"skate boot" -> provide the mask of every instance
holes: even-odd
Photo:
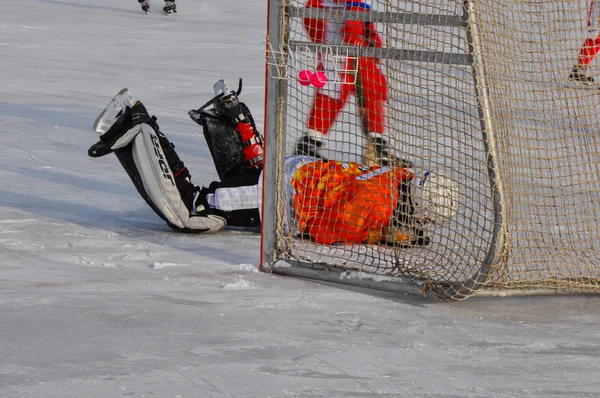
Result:
[[[411,161],[394,156],[389,154],[389,145],[385,138],[384,138],[379,135],[369,135],[365,157],[366,159],[365,163],[370,166],[376,165],[385,166],[398,167],[411,168],[415,166]]]
[[[425,236],[425,231],[421,228],[414,226],[395,224],[397,225],[391,224],[379,230],[372,230],[368,231],[368,236],[365,243],[370,244],[379,244],[394,247],[406,248],[413,247],[426,246],[431,244],[431,241],[429,237]]]
[[[421,222],[411,214],[405,213],[405,210],[411,211],[409,207],[404,206],[397,208],[391,222],[387,227],[383,228],[380,239],[378,243],[389,246],[406,248],[411,247],[428,246],[431,242],[430,238],[426,236]]]
[[[163,9],[166,14],[170,14],[178,12],[177,11],[175,1],[165,1],[165,5]]]
[[[321,149],[323,144],[321,140],[317,138],[312,137],[308,135],[305,135],[299,139],[296,146],[295,155],[302,155],[309,156],[321,159],[325,161],[327,160],[321,155]]]
[[[150,7],[149,0],[138,0],[142,9],[145,13],[149,13]]]
[[[398,227],[400,226],[390,226],[385,229],[380,243],[388,246],[405,248],[425,246],[429,245],[431,242],[429,237],[425,236],[424,230],[419,228],[413,228],[406,226]]]
[[[126,132],[134,126],[131,116],[131,108],[127,107],[125,111],[119,116],[108,130],[100,136],[100,140],[89,148],[88,153],[89,157],[100,157],[113,152],[112,147]]]
[[[591,84],[595,82],[593,78],[586,75],[585,71],[585,67],[584,67],[580,65],[575,65],[572,70],[569,76],[569,80],[585,83],[583,84]]]
[[[101,157],[113,152],[113,146],[127,134],[136,125],[143,123],[150,125],[155,131],[159,131],[159,127],[154,116],[149,115],[144,105],[138,101],[131,108],[127,106],[124,111],[116,120],[113,124],[104,134],[100,135],[100,140],[88,150],[89,157]]]

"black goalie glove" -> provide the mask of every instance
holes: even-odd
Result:
[[[244,103],[238,100],[242,90],[242,81],[240,78],[237,92],[226,89],[223,79],[216,82],[213,87],[215,95],[211,100],[198,109],[187,112],[192,120],[203,127],[203,133],[212,156],[220,180],[241,175],[250,170],[261,170],[264,158],[263,147],[263,139],[258,130],[249,109]]]

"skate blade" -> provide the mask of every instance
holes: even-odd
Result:
[[[600,90],[600,82],[589,82],[572,80],[568,80],[564,86],[566,88],[572,89],[587,90]]]

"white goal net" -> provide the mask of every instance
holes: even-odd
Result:
[[[598,292],[600,288],[600,173],[599,86],[585,78],[597,71],[593,59],[594,45],[598,33],[588,31],[589,1],[449,0],[408,1],[380,0],[362,2],[270,0],[267,42],[265,48],[268,75],[266,121],[266,168],[263,234],[263,269],[276,272],[406,292],[426,292],[445,299],[463,299],[480,291],[511,293],[545,291]],[[299,143],[317,129],[320,155],[343,165],[352,162],[364,164],[378,119],[384,124],[383,137],[389,144],[390,168],[408,166],[399,159],[410,161],[409,169],[414,178],[386,183],[396,192],[389,196],[396,204],[407,191],[413,207],[396,206],[390,220],[380,224],[383,236],[394,227],[396,240],[373,238],[373,227],[368,227],[368,239],[340,239],[325,243],[311,235],[310,226],[319,217],[331,216],[330,203],[315,197],[307,219],[297,201],[315,193],[285,171],[287,157],[297,152]],[[427,202],[419,183],[427,171],[445,176],[452,200],[442,222],[430,222],[417,216]],[[386,80],[382,115],[375,115],[364,103],[373,100],[365,92],[376,78],[365,73],[365,58],[377,63]],[[315,113],[315,96],[320,92],[337,99],[350,92],[332,125],[314,120],[321,115],[331,118],[331,108]],[[359,32],[368,39],[356,42],[347,21],[359,22],[365,29]],[[321,88],[307,79],[322,69],[328,80]],[[328,31],[324,38],[308,31],[316,26]],[[327,196],[334,185],[321,184],[319,195]],[[381,204],[382,196],[372,193],[373,206]]]

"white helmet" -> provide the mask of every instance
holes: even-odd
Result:
[[[422,177],[417,182],[418,185],[415,197],[415,205],[414,214],[425,223],[432,223],[438,225],[442,225],[457,215],[459,206],[458,199],[458,187],[457,183],[440,172],[434,171],[426,171]]]

